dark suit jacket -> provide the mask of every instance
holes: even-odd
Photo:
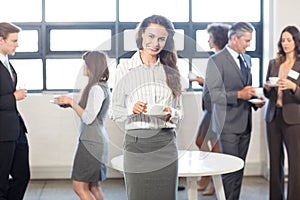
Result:
[[[16,100],[13,93],[14,93],[16,89],[17,77],[16,73],[14,69],[11,64],[12,73],[16,82],[13,82],[9,72],[2,62],[0,62],[0,141],[10,141],[17,140],[21,131],[27,132],[25,124],[22,118],[17,109]]]
[[[296,80],[288,76],[287,78],[293,82],[297,84],[297,88],[295,93],[294,93],[290,90],[283,91],[283,104],[282,108],[283,116],[284,121],[288,124],[300,124],[300,87],[299,89],[300,83],[300,75]],[[264,94],[269,100],[266,112],[265,119],[267,122],[271,122],[274,118],[275,114],[277,97],[278,87],[274,87],[269,91],[264,90]],[[280,66],[276,65],[275,59],[271,59],[269,63],[266,79],[267,81],[270,77],[274,76],[277,77],[279,72],[279,67]],[[300,73],[300,61],[296,61],[292,69],[293,70],[299,73]]]
[[[209,90],[209,92],[204,91],[204,95],[209,93],[211,95],[209,97],[205,96],[203,101],[211,101],[212,105],[212,126],[213,130],[217,133],[225,132],[226,133],[240,133],[244,132],[248,128],[251,132],[251,104],[247,100],[243,100],[237,99],[237,92],[245,87],[243,81],[243,77],[241,71],[239,67],[226,47],[223,50],[209,58],[207,67],[206,72],[206,84],[203,90]],[[251,67],[251,59],[249,55],[244,54],[243,56],[245,60],[247,65],[248,79],[247,85],[252,85],[252,78],[250,69]]]

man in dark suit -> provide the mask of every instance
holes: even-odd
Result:
[[[233,25],[230,29],[228,34],[229,40],[225,48],[218,53],[210,57],[207,65],[205,85],[204,89],[209,91],[210,96],[204,95],[204,102],[205,101],[211,101],[212,105],[212,130],[219,134],[221,147],[221,151],[224,153],[239,157],[245,161],[250,141],[251,126],[251,107],[258,108],[263,106],[265,102],[262,98],[258,98],[262,101],[258,104],[253,104],[248,101],[255,96],[255,91],[252,86],[252,78],[250,69],[251,65],[251,60],[249,55],[245,54],[246,48],[250,46],[250,42],[252,38],[253,26],[248,23],[240,22]],[[223,181],[226,198],[228,200],[235,200],[239,199],[240,191],[242,183],[244,169],[223,176]],[[204,91],[204,94],[208,93]]]
[[[0,103],[0,200],[22,200],[30,178],[29,162],[28,155],[28,147],[27,138],[25,133],[27,132],[25,124],[17,108],[17,101],[26,98],[26,90],[24,89],[16,90],[17,76],[14,69],[8,60],[8,55],[13,56],[18,45],[18,34],[21,29],[13,24],[7,23],[0,23]]]

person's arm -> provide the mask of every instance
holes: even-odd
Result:
[[[96,85],[91,88],[89,95],[87,103],[86,108],[84,109],[72,98],[68,96],[60,96],[55,98],[55,102],[62,107],[71,107],[82,120],[85,124],[89,124],[93,122],[101,108],[103,100],[104,100],[104,93],[100,86]]]
[[[91,124],[96,118],[102,106],[103,102],[105,98],[105,95],[103,89],[98,85],[96,85],[92,87],[89,93],[87,104],[85,108],[82,113],[81,118],[84,124]]]
[[[198,82],[199,85],[203,86],[204,82],[204,77],[202,75],[198,76],[194,73],[191,71],[190,71],[188,76],[189,80],[190,81],[194,81]]]
[[[180,94],[180,96],[174,99],[174,107],[168,107],[166,111],[169,112],[170,112],[171,115],[169,121],[173,124],[179,124],[183,118],[183,110],[182,97]]]
[[[16,110],[16,97],[12,94],[1,94],[0,97],[0,110],[4,111],[5,109],[5,111],[12,110]]]
[[[61,96],[55,97],[54,102],[60,106],[60,107],[67,108],[71,107],[76,113],[79,117],[81,117],[83,112],[83,108],[80,106],[79,106],[77,102],[73,100],[74,99],[68,96],[63,96],[65,95]]]

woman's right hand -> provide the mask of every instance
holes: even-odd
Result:
[[[135,103],[133,109],[133,113],[136,114],[141,114],[143,112],[147,112],[147,103],[145,102],[139,101]]]

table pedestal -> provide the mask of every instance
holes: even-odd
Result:
[[[198,198],[197,183],[198,177],[186,177],[187,188],[188,198],[190,200],[197,200]]]
[[[224,191],[222,179],[221,175],[215,175],[213,176],[212,176],[215,189],[216,196],[218,200],[226,200],[225,196],[225,192]]]

